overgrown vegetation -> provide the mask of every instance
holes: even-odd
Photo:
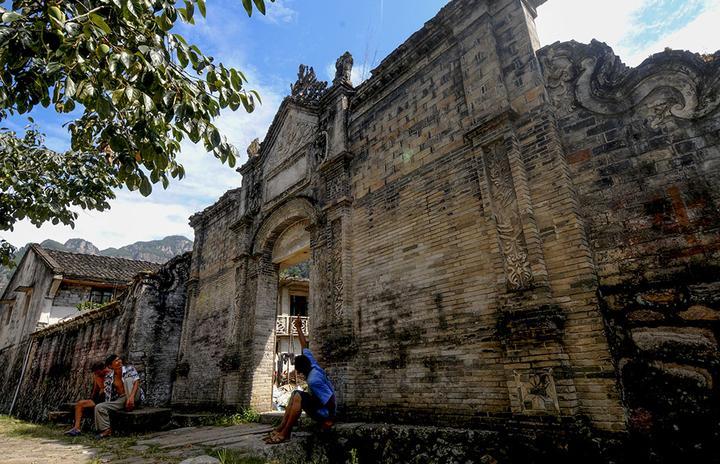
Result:
[[[245,409],[237,413],[214,416],[208,419],[203,425],[228,426],[259,422],[260,418],[260,414],[252,409]]]
[[[90,301],[85,301],[75,305],[78,311],[82,312],[99,308],[106,305],[108,303],[101,303]]]
[[[215,457],[220,461],[220,464],[273,464],[263,458],[249,455],[239,450],[222,448],[224,449],[210,450],[208,451],[208,455]]]

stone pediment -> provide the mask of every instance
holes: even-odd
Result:
[[[259,155],[255,160],[254,176],[254,183],[263,187],[255,195],[262,199],[260,204],[268,202],[307,177],[308,164],[308,152],[307,148],[315,139],[319,123],[319,119],[317,113],[311,109],[297,103],[288,98],[282,104],[275,118],[261,147]]]
[[[274,122],[268,135],[269,139],[264,144],[262,156],[262,172],[266,179],[274,174],[281,166],[295,157],[301,149],[313,140],[318,127],[318,116],[313,112],[292,103],[287,103],[285,108],[281,108],[277,121]]]

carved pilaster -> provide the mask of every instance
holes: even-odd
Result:
[[[508,145],[512,143],[510,139],[496,141],[482,149],[481,162],[482,170],[489,193],[489,199],[496,228],[499,246],[503,257],[508,290],[524,290],[530,288],[533,282],[533,276],[528,257],[527,246],[519,212],[516,192],[508,158]]]
[[[343,241],[342,240],[342,224],[341,219],[335,219],[330,228],[332,248],[331,249],[330,270],[329,275],[332,275],[332,286],[333,290],[332,301],[332,307],[336,318],[341,318],[344,314],[344,294],[342,256]]]

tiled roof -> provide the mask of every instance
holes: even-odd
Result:
[[[98,281],[125,282],[131,281],[136,274],[143,272],[154,272],[160,269],[161,264],[122,258],[67,252],[43,248],[38,245],[33,246],[52,268],[54,272],[61,274],[67,278],[74,278]]]

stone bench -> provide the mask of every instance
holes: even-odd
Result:
[[[161,430],[168,427],[172,418],[172,410],[169,408],[140,408],[130,412],[126,411],[110,411],[110,419],[113,431],[131,433],[149,432]]]
[[[124,411],[110,411],[110,419],[113,430],[127,433],[156,431],[164,429],[170,424],[172,417],[172,410],[168,408],[158,408],[142,407],[130,412]],[[48,412],[48,420],[54,422],[73,423],[75,403],[64,403],[59,406],[58,410]],[[94,408],[85,408],[83,412],[83,418],[94,419]]]

